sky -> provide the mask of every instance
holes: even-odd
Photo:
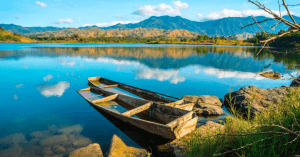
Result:
[[[136,23],[146,19],[152,16],[161,16],[165,15],[174,16],[180,16],[189,20],[198,21],[212,20],[229,17],[264,16],[270,16],[263,11],[260,10],[253,4],[245,0],[161,0],[82,0],[0,0],[0,24],[14,24],[26,27],[40,26],[69,27],[75,28],[94,25],[101,27],[106,27],[120,23],[124,24],[131,23]],[[261,0],[260,2],[274,11],[278,13],[278,0]],[[291,6],[290,10],[295,16],[300,16],[300,6]],[[300,3],[299,0],[286,0],[286,3],[291,5]],[[283,15],[287,13],[285,9],[282,5],[281,10]]]

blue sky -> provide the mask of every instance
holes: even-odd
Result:
[[[9,24],[14,24],[28,27],[35,26],[76,27],[94,25],[103,27],[113,25],[119,23],[133,23],[141,21],[150,17],[151,16],[160,16],[164,15],[179,16],[190,20],[199,21],[229,17],[243,17],[252,15],[257,16],[268,16],[265,12],[261,11],[257,7],[246,0],[183,0],[179,1],[175,0],[111,0],[41,0],[0,0],[0,23]],[[275,11],[279,10],[277,0],[261,0],[260,2],[264,4],[271,9]],[[298,16],[300,15],[299,6],[289,7],[293,14]],[[300,3],[299,0],[286,0],[286,3],[291,4],[296,4]],[[281,6],[281,10],[285,15],[285,9]]]

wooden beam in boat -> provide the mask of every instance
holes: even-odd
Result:
[[[80,92],[91,92],[90,89],[90,87],[87,88],[79,90],[77,91]]]
[[[111,85],[100,87],[98,87],[102,89],[111,88],[118,87],[118,84],[113,84],[115,85]]]
[[[118,96],[118,94],[113,94],[115,95],[108,96],[101,99],[98,99],[91,102],[94,103],[96,103],[94,104],[99,103],[109,101],[116,99]]]
[[[169,99],[162,96],[160,96],[164,94],[159,94],[154,92],[142,89],[131,86],[121,83],[116,82],[111,80],[100,77],[90,77],[89,76],[88,81],[95,86],[100,84],[104,84],[109,85],[118,84],[118,88],[125,90],[138,96],[147,100],[154,101],[164,102],[169,103],[174,102],[174,100]],[[175,98],[173,99],[177,99],[179,98]],[[164,96],[166,96],[165,94]]]
[[[126,112],[122,113],[122,115],[129,116],[129,117],[136,114],[144,111],[150,108],[153,103],[154,102],[151,102],[147,103],[139,107],[133,109]]]

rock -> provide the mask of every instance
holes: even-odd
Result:
[[[145,149],[141,149],[133,147],[127,146],[118,136],[114,135],[113,136],[112,141],[110,147],[108,155],[108,157],[124,157],[128,156],[135,157],[146,157],[147,155],[147,151]]]
[[[275,71],[268,71],[270,72],[265,72],[261,74],[260,75],[266,78],[275,79],[280,79],[281,78],[281,74],[279,72]]]
[[[72,126],[61,129],[60,129],[56,132],[60,133],[67,134],[67,135],[71,133],[78,134],[79,134],[83,131],[83,127],[81,125],[77,124],[77,125]]]
[[[54,155],[54,153],[51,148],[52,147],[44,147],[42,153],[45,155],[43,156],[49,155],[47,156]]]
[[[197,114],[199,116],[212,116],[221,115],[224,113],[221,107],[222,107],[222,100],[215,96],[204,95],[196,96],[186,95],[181,99],[195,103],[195,105],[193,109]]]
[[[68,136],[66,135],[56,135],[45,139],[40,142],[40,145],[46,147],[44,146],[49,146],[58,145],[64,143],[66,143],[68,139]]]
[[[62,154],[67,152],[65,148],[64,147],[59,145],[56,145],[52,147],[53,152],[57,153],[58,154]]]
[[[28,135],[32,138],[40,138],[38,139],[46,138],[52,135],[49,131],[35,131],[31,133]]]
[[[285,96],[293,87],[284,86],[272,89],[265,89],[257,88],[254,86],[245,86],[247,87],[243,87],[240,89],[231,93],[232,100],[231,104],[232,103],[237,110],[241,110],[241,113],[246,117],[248,111],[248,107],[253,97],[253,101],[251,105],[251,114],[254,115],[258,114],[265,110],[270,106],[276,107],[278,103],[282,102],[282,101]],[[224,96],[225,103],[224,101],[224,103],[225,107],[230,111],[231,111],[229,103],[225,100],[229,99],[229,93]]]
[[[75,149],[76,148],[70,147],[65,150],[69,153],[75,151],[73,150],[77,150]]]
[[[95,143],[93,144],[91,144],[86,147],[81,148],[73,151],[73,152],[70,153],[69,157],[103,157],[103,155],[99,144]]]
[[[290,85],[292,87],[299,87],[300,83],[300,75],[299,77],[293,80]]]
[[[2,151],[0,151],[0,156],[3,157],[18,157],[22,154],[23,150],[23,148],[19,147],[21,146],[15,145],[15,147],[8,149],[6,149]]]
[[[92,141],[88,138],[80,137],[80,138],[73,142],[72,145],[77,148],[82,147],[84,147],[92,143]]]
[[[30,147],[25,147],[22,154],[22,157],[34,157],[41,156],[42,154],[42,152],[41,147],[37,146],[34,146]]]
[[[48,125],[48,129],[50,132],[54,132],[54,133],[58,131],[59,130],[56,125],[50,125],[49,127]]]
[[[199,105],[199,107],[196,107],[195,105],[194,110],[198,116],[211,116],[222,115],[223,113],[223,109],[221,107],[212,105]]]
[[[222,100],[215,96],[204,95],[194,96],[188,95],[186,95],[181,98],[184,100],[189,101],[195,103],[199,105],[203,104],[207,104],[217,106],[222,107]]]
[[[6,145],[10,147],[11,148],[13,148],[16,144],[17,146],[19,142],[26,142],[26,139],[23,133],[16,133],[5,137],[1,139],[0,140],[0,145]]]
[[[69,136],[69,141],[73,142],[77,139],[75,135],[71,134],[69,134],[68,138]]]
[[[186,135],[181,138],[174,140],[169,143],[162,145],[158,146],[158,155],[161,156],[173,156],[177,157],[188,156],[186,153],[188,150],[188,146],[184,144],[190,141],[190,139],[196,138],[200,137],[198,136],[206,135],[207,132],[212,134],[209,135],[215,135],[219,133],[215,131],[224,131],[225,129],[225,127],[223,125],[216,123],[212,121],[207,121],[207,122],[203,124],[197,128],[192,132]]]
[[[199,131],[203,133],[202,134],[206,133],[208,130],[209,132],[214,134],[215,131],[220,130],[220,131],[225,129],[225,127],[223,125],[216,123],[212,121],[207,121],[207,122],[197,128],[197,130],[201,130]]]

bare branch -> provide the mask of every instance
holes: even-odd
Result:
[[[281,23],[281,21],[275,24],[275,25],[270,28],[273,29]]]
[[[268,21],[275,20],[273,19],[267,19],[262,21],[256,22],[258,23],[262,23]],[[249,26],[255,25],[256,23],[254,21],[254,23],[241,27],[241,29],[242,29]]]
[[[295,30],[291,30],[286,32],[274,37],[268,39],[263,41],[259,41],[262,43],[266,43],[273,40],[277,39],[285,35],[290,34],[290,33],[300,31],[297,29],[293,29]]]
[[[287,53],[286,53],[281,57],[275,60],[271,63],[268,65],[264,67],[264,69],[257,73],[255,77],[260,73],[263,72],[263,71],[274,63],[281,59],[282,58],[289,55],[290,54],[294,52],[299,49],[300,49],[300,47],[297,47],[295,48],[291,51]]]
[[[282,17],[281,14],[281,9],[279,0],[278,0],[278,4],[279,8],[280,17]]]
[[[283,4],[285,7],[288,13],[288,14],[293,21],[295,25],[296,24],[297,24],[295,20],[292,16],[289,10],[287,4],[286,6],[285,0],[282,0]]]
[[[265,42],[262,47],[259,51],[256,56],[258,56],[263,49],[267,43],[268,42]]]

